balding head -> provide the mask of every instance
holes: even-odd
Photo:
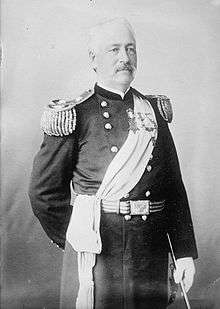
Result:
[[[89,52],[91,51],[96,53],[99,50],[100,44],[103,44],[103,42],[108,40],[115,36],[116,33],[121,32],[126,32],[124,31],[130,32],[131,35],[135,44],[136,44],[135,35],[135,33],[131,25],[126,18],[114,18],[114,19],[106,20],[103,22],[97,24],[90,29],[89,34],[89,41],[88,46]]]
[[[123,18],[116,18],[97,25],[90,30],[89,54],[93,68],[96,72],[98,81],[109,87],[123,91],[127,89],[134,78],[137,63],[135,34],[129,22]]]

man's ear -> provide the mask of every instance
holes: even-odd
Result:
[[[90,62],[92,67],[95,72],[97,71],[96,56],[95,52],[93,50],[89,50],[89,56]]]

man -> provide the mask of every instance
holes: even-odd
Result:
[[[67,290],[77,289],[77,293],[72,290],[71,295],[78,294],[77,299],[70,298],[62,308],[74,308],[76,302],[76,308],[167,308],[167,274],[169,245],[167,239],[167,232],[172,242],[178,267],[174,277],[177,282],[183,279],[187,292],[191,286],[195,271],[193,259],[197,258],[197,252],[188,202],[181,175],[175,147],[167,124],[172,120],[172,109],[168,98],[161,96],[143,95],[129,86],[134,78],[137,65],[136,43],[134,33],[129,23],[123,19],[113,19],[91,29],[89,54],[93,68],[98,76],[94,90],[86,92],[73,101],[56,100],[49,104],[42,118],[42,127],[45,133],[43,144],[35,159],[30,188],[30,197],[34,213],[39,219],[44,229],[53,242],[63,249],[67,238],[64,260],[67,266],[77,250],[78,258],[78,279],[73,285],[74,275],[72,266],[64,271],[62,294],[64,303],[68,299]],[[74,203],[71,202],[70,181],[76,196]],[[70,204],[74,204],[73,211]]]

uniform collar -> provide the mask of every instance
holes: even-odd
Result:
[[[95,84],[95,92],[98,93],[104,97],[109,98],[107,99],[118,100],[125,100],[131,96],[131,87],[128,88],[125,93],[121,92],[121,91],[110,88],[103,85],[100,82]]]

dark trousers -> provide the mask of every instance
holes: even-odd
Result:
[[[102,214],[100,229],[103,247],[102,252],[96,259],[96,265],[94,269],[95,293],[95,309],[143,309],[164,309],[167,305],[167,275],[168,257],[165,233],[163,233],[163,224],[161,220],[161,214],[155,214],[144,221],[139,217],[134,217],[127,222],[122,216],[115,214]],[[75,308],[75,302],[78,289],[77,258],[76,254],[69,244],[67,243],[64,256],[61,289],[61,309],[68,309]]]

